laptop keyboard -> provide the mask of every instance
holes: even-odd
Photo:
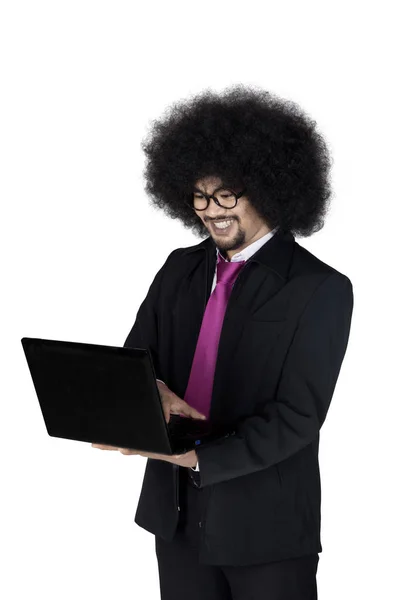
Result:
[[[197,439],[211,432],[211,425],[208,420],[204,420],[182,417],[179,415],[171,414],[168,426],[170,433],[178,438],[193,439]]]

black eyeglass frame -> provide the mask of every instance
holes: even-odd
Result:
[[[190,201],[186,201],[189,207],[196,211],[202,211],[207,209],[209,205],[211,197],[215,203],[222,208],[231,209],[235,208],[237,205],[238,199],[243,196],[246,191],[246,187],[241,192],[237,194],[229,188],[224,186],[221,186],[214,190],[213,194],[207,194],[197,188],[194,188],[195,192],[201,193],[207,200],[207,204],[205,208],[199,209],[194,207],[194,198]],[[235,197],[235,203],[233,207],[228,207],[222,206],[214,194],[220,190],[225,190],[231,192]]]

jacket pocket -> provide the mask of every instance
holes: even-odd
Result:
[[[246,368],[250,367],[254,364],[258,369],[262,369],[262,366],[281,334],[286,324],[286,320],[268,321],[261,321],[251,319],[244,324],[242,334],[237,346],[237,356],[240,364],[244,365],[242,371],[246,372]],[[264,371],[256,371],[258,378],[260,372]]]

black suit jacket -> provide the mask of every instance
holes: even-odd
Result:
[[[318,458],[319,432],[328,411],[348,342],[353,306],[352,284],[348,277],[323,262],[297,243],[290,232],[280,229],[246,263],[235,282],[227,307],[220,339],[209,419],[213,422],[227,426],[234,433],[209,445],[197,448],[201,485],[206,504],[200,527],[200,561],[209,564],[241,565],[261,563],[322,551],[320,536],[320,512],[321,496]],[[184,398],[201,323],[210,292],[216,263],[216,247],[213,238],[209,237],[196,245],[174,250],[156,275],[140,308],[124,346],[150,348],[157,374],[179,397]],[[164,461],[148,459],[135,519],[139,526],[167,540],[173,539],[179,516],[178,488],[180,467]]]

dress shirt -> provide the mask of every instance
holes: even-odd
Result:
[[[239,252],[233,255],[229,262],[246,261],[252,256],[274,235],[278,228],[276,227],[260,238],[255,241]],[[217,268],[215,268],[215,271],[211,291],[210,296],[214,290],[216,286],[217,278]],[[195,467],[189,467],[195,471],[199,471],[199,463],[197,462]],[[228,262],[222,255],[220,252],[222,259]],[[217,257],[219,251],[216,247],[216,251]]]

